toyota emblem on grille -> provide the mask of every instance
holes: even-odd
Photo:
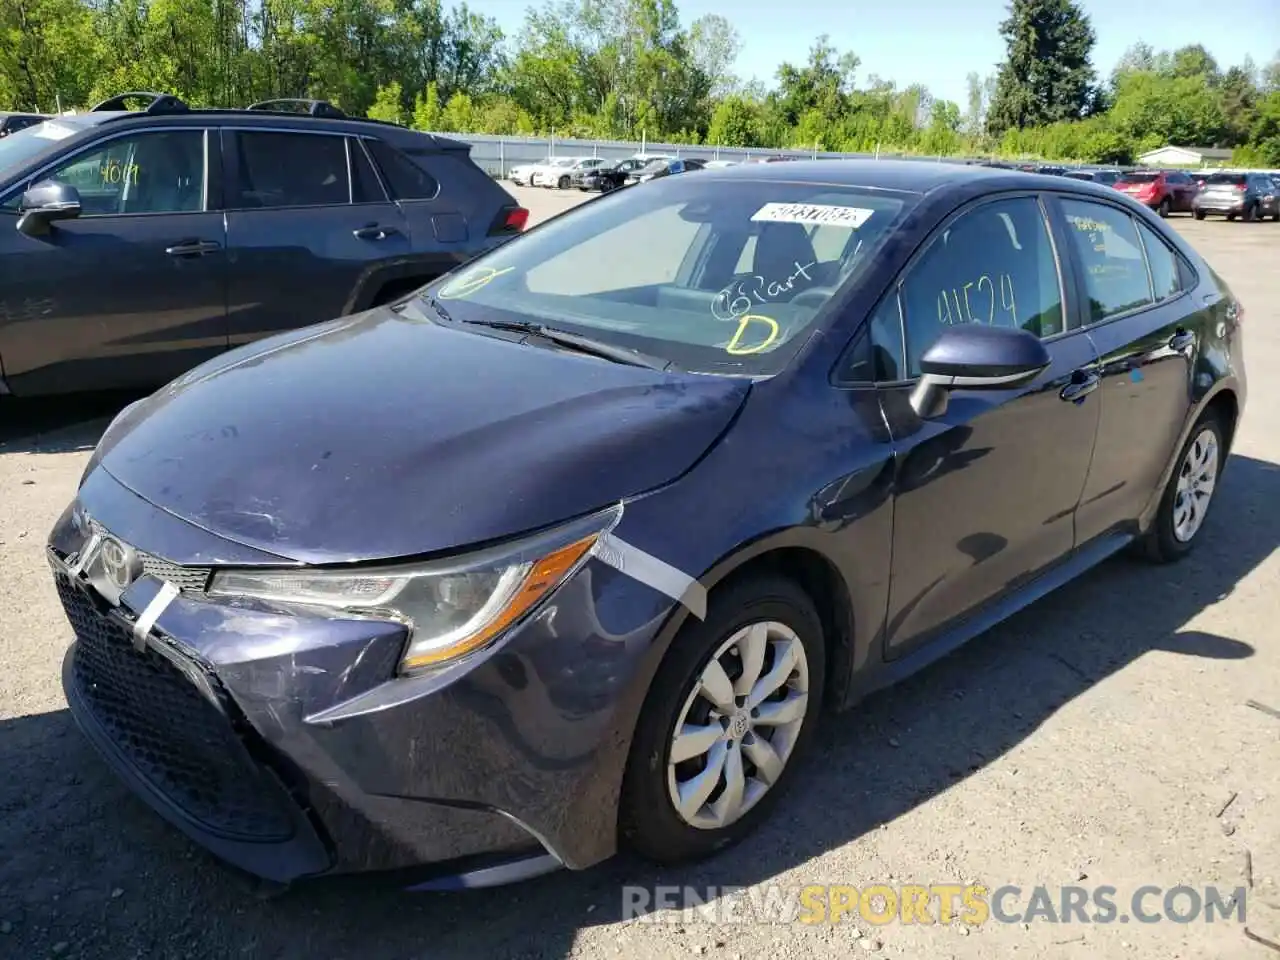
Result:
[[[102,572],[109,582],[120,591],[126,590],[137,576],[139,563],[135,552],[124,544],[112,537],[104,537],[99,548],[99,560]]]

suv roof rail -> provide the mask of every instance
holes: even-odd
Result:
[[[258,102],[250,105],[247,109],[251,111],[258,111],[304,113],[313,116],[336,118],[348,118],[346,113],[328,101],[302,98],[277,98]]]
[[[126,101],[130,99],[149,98],[149,103],[140,111],[149,114],[176,113],[189,111],[187,104],[174,95],[147,91],[128,91],[102,101],[91,108],[89,112],[114,111],[128,111]]]

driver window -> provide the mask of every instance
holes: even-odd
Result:
[[[933,240],[923,256],[910,269],[901,283],[901,301],[905,333],[906,377],[919,377],[919,359],[949,324],[977,323],[1026,329],[1042,338],[1064,332],[1061,287],[1051,239],[1039,202],[1027,197],[986,203],[960,216]]]
[[[73,160],[41,178],[60,182],[73,187],[80,193],[83,216],[155,213],[200,212],[204,203],[204,134],[200,131],[149,132],[111,140],[99,148],[78,155]]]

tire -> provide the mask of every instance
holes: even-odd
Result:
[[[568,189],[571,183],[569,176],[561,176],[557,185],[559,189],[564,190]]]
[[[1226,219],[1229,221],[1235,221],[1237,217],[1237,214],[1233,213],[1226,214]]]
[[[825,646],[821,621],[810,597],[790,579],[771,575],[745,578],[712,595],[705,621],[690,620],[677,636],[655,676],[636,729],[623,784],[618,821],[622,841],[639,855],[663,865],[700,859],[734,844],[758,827],[790,783],[817,729],[825,680]],[[762,679],[772,676],[783,650],[796,655],[788,680],[764,704],[791,704],[794,709],[777,714],[791,718],[785,723],[752,726],[751,715],[744,712],[719,717],[700,680],[714,659],[723,666],[722,679],[741,678],[745,664],[736,653],[739,643],[751,643],[766,651],[757,675]],[[726,781],[723,773],[714,778],[711,791],[693,811],[692,822],[678,811],[672,793],[679,795],[678,785],[692,783],[718,758],[722,768],[744,772],[743,804],[735,812],[725,809]],[[676,729],[687,721],[702,727],[714,741],[693,742],[687,759],[671,764]],[[771,785],[765,785],[753,760],[782,755]],[[740,687],[726,690],[739,712],[745,706]],[[717,810],[725,815],[723,826],[715,823]],[[745,629],[754,625],[757,630],[747,637]]]
[[[1157,208],[1158,215],[1162,218],[1166,218],[1170,215],[1171,209],[1171,204],[1169,198],[1167,197],[1161,200]]]
[[[1242,219],[1246,222],[1255,222],[1259,219],[1258,214],[1258,205],[1255,203],[1245,209]]]
[[[1168,563],[1178,561],[1191,552],[1197,542],[1215,498],[1226,455],[1223,426],[1216,413],[1208,412],[1198,420],[1178,456],[1177,464],[1161,499],[1155,519],[1142,544],[1147,558],[1155,562]],[[1179,488],[1184,483],[1184,476],[1200,478],[1208,476],[1207,496],[1192,495],[1192,502],[1198,504],[1194,526],[1179,525],[1179,519],[1185,516],[1183,509],[1187,494],[1180,495]],[[1202,478],[1191,488],[1203,494],[1207,488]],[[1212,453],[1205,454],[1206,444],[1212,444]]]
[[[1195,210],[1193,213],[1196,220],[1204,220],[1206,217],[1206,213],[1201,210]]]

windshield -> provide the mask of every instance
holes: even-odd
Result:
[[[673,177],[659,179],[643,189],[610,193],[517,238],[423,289],[423,295],[437,300],[453,321],[529,321],[664,359],[683,369],[734,374],[765,375],[780,371],[803,342],[818,313],[845,281],[874,256],[916,194],[826,184],[744,179],[727,180]]]
[[[658,159],[648,162],[643,168],[644,171],[649,172],[660,170],[666,167],[669,161],[665,159]]]
[[[57,121],[47,121],[23,129],[0,139],[0,177],[9,172],[9,168],[23,164],[50,149],[59,141],[78,132],[77,128]]]

